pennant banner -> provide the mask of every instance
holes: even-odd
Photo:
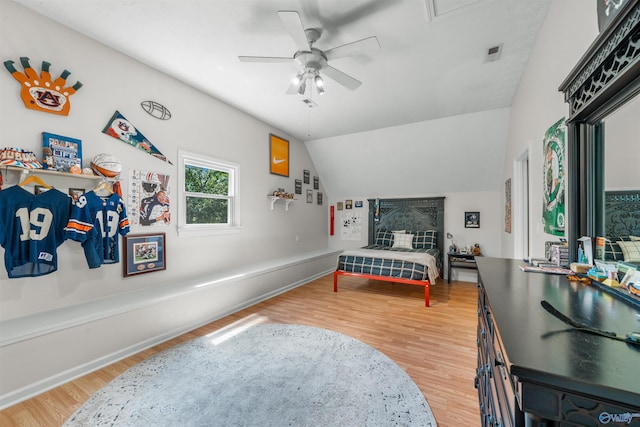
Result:
[[[155,146],[146,139],[142,133],[117,111],[115,112],[103,130],[104,133],[141,150],[157,158],[172,164]]]

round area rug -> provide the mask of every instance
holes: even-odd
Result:
[[[315,426],[436,426],[436,422],[422,393],[409,376],[392,360],[377,350],[349,336],[320,328],[297,325],[260,324],[227,336],[205,336],[164,351],[129,369],[92,396],[66,421],[65,426]]]

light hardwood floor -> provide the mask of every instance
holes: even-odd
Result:
[[[425,309],[423,291],[421,287],[348,277],[340,277],[338,293],[334,293],[332,274],[319,279],[173,339],[44,393],[0,412],[0,426],[59,426],[96,391],[130,367],[158,352],[185,341],[205,335],[254,313],[267,317],[271,323],[301,324],[325,328],[346,334],[376,348],[392,359],[410,375],[424,394],[440,427],[479,425],[478,397],[473,384],[476,361],[477,289],[475,284],[467,282],[453,282],[449,284],[440,279],[431,289],[431,307]]]

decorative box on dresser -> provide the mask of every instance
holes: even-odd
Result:
[[[566,324],[546,311],[540,304],[544,299],[562,313],[575,320],[605,331],[612,331],[623,337],[629,332],[640,331],[640,307],[632,301],[618,296],[598,286],[569,281],[566,276],[521,271],[519,260],[478,257],[476,261],[479,269],[478,316],[477,342],[478,346],[478,363],[475,382],[478,393],[482,426],[640,426],[640,347],[612,339],[572,329]]]

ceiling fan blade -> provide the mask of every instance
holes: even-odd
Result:
[[[322,69],[322,72],[332,79],[338,83],[351,90],[357,89],[362,83],[358,80],[330,66],[327,66]]]
[[[298,12],[294,11],[278,11],[281,20],[293,39],[299,51],[311,51],[304,28]]]
[[[327,60],[333,60],[333,59],[361,54],[371,54],[379,49],[380,47],[377,37],[374,36],[349,43],[324,51]]]
[[[293,58],[287,57],[272,57],[250,56],[237,56],[241,62],[250,62],[273,63],[289,63],[293,61]]]

